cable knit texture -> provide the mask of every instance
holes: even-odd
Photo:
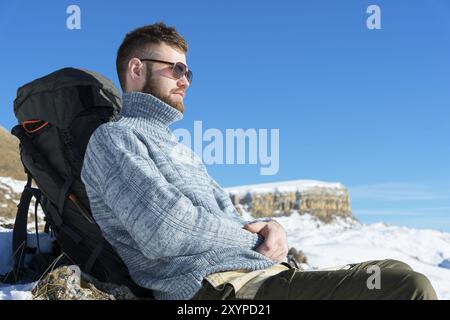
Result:
[[[236,211],[227,193],[211,178],[199,157],[190,149],[179,142],[168,126],[184,117],[182,113],[151,95],[133,92],[123,94],[123,105],[119,120],[100,125],[92,135],[85,154],[81,177],[86,187],[93,216],[107,239],[125,262],[134,281],[139,285],[154,290],[155,299],[191,299],[200,288],[202,281],[207,275],[222,271],[244,269],[252,271],[269,267],[277,263],[254,251],[262,243],[263,238],[242,228],[246,223]]]

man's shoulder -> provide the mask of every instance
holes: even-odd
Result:
[[[139,131],[132,127],[125,125],[119,121],[102,124],[95,130],[90,139],[86,151],[86,156],[93,158],[105,158],[104,162],[112,158],[119,158],[124,155],[134,154],[143,157],[148,157],[148,145],[152,143],[149,139],[142,135]]]
[[[123,125],[119,122],[115,121],[102,124],[95,129],[90,138],[85,152],[81,174],[81,178],[86,185],[89,176],[99,176],[104,169],[116,165],[117,160],[113,160],[121,156],[121,154],[132,152],[136,149],[138,149],[136,141],[133,130]]]
[[[94,134],[101,135],[107,135],[105,134],[114,135],[122,135],[127,134],[129,135],[134,133],[134,131],[132,127],[126,125],[122,122],[120,120],[118,121],[112,121],[104,123],[97,127],[97,128],[94,132]]]
[[[100,125],[93,133],[89,142],[89,145],[96,144],[108,145],[112,146],[118,146],[129,143],[130,141],[136,139],[136,133],[133,128],[125,125],[119,121],[115,121],[113,122],[108,122]]]

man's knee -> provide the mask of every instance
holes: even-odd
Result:
[[[393,259],[385,259],[383,260],[371,260],[359,263],[350,264],[350,269],[355,270],[366,270],[371,267],[376,266],[378,266],[381,270],[390,269],[395,269],[399,270],[412,271],[413,269],[407,264],[401,261]]]
[[[395,269],[411,271],[414,270],[409,265],[404,262],[398,260],[392,259],[386,259],[384,260],[378,260],[376,264],[382,269],[391,269],[389,268]]]
[[[405,285],[403,286],[405,295],[405,299],[418,300],[436,300],[437,296],[435,291],[429,280],[426,276],[422,274],[417,272],[411,271],[412,272],[407,272],[407,276],[405,278]]]

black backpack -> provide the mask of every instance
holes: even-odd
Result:
[[[121,107],[120,92],[110,80],[94,72],[72,68],[64,68],[29,83],[19,88],[14,103],[14,112],[19,123],[10,132],[20,140],[20,155],[28,180],[20,199],[13,232],[14,269],[2,281],[12,283],[21,280],[36,281],[53,260],[59,255],[58,264],[77,264],[83,272],[93,276],[98,280],[127,286],[139,297],[151,297],[151,291],[135,284],[130,277],[127,267],[115,251],[102,235],[101,231],[92,216],[87,195],[80,177],[85,151],[91,135],[98,126],[106,122],[117,120]],[[45,232],[50,232],[55,239],[55,248],[53,254],[42,254],[39,248],[27,248],[27,221],[29,208],[32,197],[36,199],[36,211],[38,203],[42,207],[46,221]],[[25,258],[31,254],[32,258],[30,263],[25,264]],[[33,179],[37,188],[32,187]]]

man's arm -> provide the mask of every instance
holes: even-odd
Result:
[[[98,188],[97,192],[101,193],[104,201],[131,236],[139,246],[144,255],[151,259],[183,255],[191,255],[214,249],[222,248],[239,247],[255,250],[264,240],[262,236],[247,231],[233,221],[226,219],[221,219],[215,215],[208,212],[201,206],[196,206],[173,185],[167,182],[149,156],[146,147],[134,134],[105,126],[100,126],[94,133],[89,144],[85,160],[97,164],[97,168],[109,166],[109,171],[90,172],[88,164],[83,170],[83,174],[87,176],[83,181],[95,181],[94,187]],[[114,130],[114,139],[110,134],[109,130]]]
[[[286,232],[282,226],[272,218],[261,218],[250,221],[247,221],[239,215],[231,201],[229,194],[212,178],[211,178],[215,196],[219,205],[222,210],[230,215],[230,217],[238,222],[247,230],[253,233],[263,236],[265,239],[264,243],[259,246],[256,251],[275,261],[285,261],[288,253],[288,245]]]
[[[215,198],[221,210],[227,214],[230,218],[237,222],[243,227],[250,222],[247,221],[239,214],[234,206],[228,193],[210,176],[211,181],[211,185],[212,185]]]

